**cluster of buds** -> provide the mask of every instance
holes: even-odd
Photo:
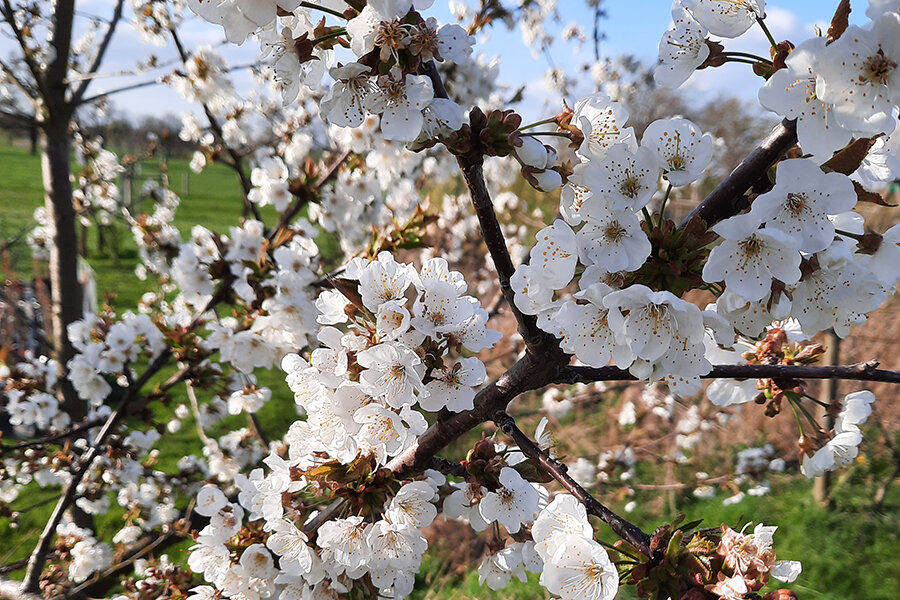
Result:
[[[554,166],[558,157],[556,150],[552,147],[541,142],[535,137],[517,130],[510,135],[509,141],[513,155],[522,166],[521,171],[522,175],[531,186],[540,191],[547,192],[553,191],[562,185],[563,181],[560,167]]]
[[[698,528],[700,521],[682,523],[685,515],[681,514],[670,524],[664,525],[655,531],[650,540],[650,547],[654,555],[652,559],[645,559],[628,569],[629,583],[636,584],[639,597],[666,597],[694,600],[710,597],[710,592],[723,599],[738,600],[760,591],[772,578],[784,582],[793,582],[803,569],[798,561],[777,561],[772,546],[775,526],[756,525],[752,533],[739,532],[724,524],[719,528]],[[777,590],[763,596],[769,600],[786,600],[795,596],[788,590]],[[628,545],[619,541],[616,546],[623,549]]]
[[[775,365],[810,365],[816,363],[825,351],[824,347],[817,343],[809,344],[791,343],[785,330],[780,327],[773,327],[768,331],[766,336],[756,344],[753,350],[743,353],[742,357],[750,364]],[[757,388],[760,392],[756,399],[757,404],[766,404],[766,415],[772,417],[780,412],[785,396],[797,401],[804,396],[807,383],[803,380],[793,379],[768,378],[757,380]]]

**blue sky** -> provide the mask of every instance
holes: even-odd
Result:
[[[600,22],[606,38],[601,47],[602,55],[610,57],[629,52],[648,64],[655,61],[659,39],[670,23],[670,2],[666,0],[605,0],[608,18]],[[540,82],[549,63],[545,56],[534,57],[524,44],[519,30],[508,31],[499,25],[476,45],[476,52],[503,57],[500,68],[501,80],[515,87],[525,84],[534,101],[521,108],[527,118],[538,115],[549,98]],[[767,9],[769,26],[777,39],[789,39],[798,42],[813,35],[815,24],[825,27],[837,0],[785,0],[780,2],[769,2]],[[685,93],[701,102],[727,93],[751,100],[755,97],[759,80],[749,77],[745,65],[731,64],[719,69],[709,69],[696,73],[683,88]],[[151,86],[137,91],[115,95],[115,107],[134,117],[180,112],[189,106],[173,91],[163,86]],[[158,48],[141,44],[135,31],[124,22],[118,31],[103,71],[109,73],[131,69],[137,60],[145,60],[152,52],[164,61],[176,55],[172,46]],[[217,45],[223,38],[220,28],[196,18],[188,18],[182,29],[182,37],[189,48],[204,44]],[[589,38],[582,48],[557,40],[550,49],[550,58],[558,66],[574,66],[593,60],[593,48]],[[558,0],[558,9],[566,22],[581,23],[590,39],[592,14],[582,0]],[[756,26],[739,39],[727,42],[727,49],[766,54],[768,45],[760,29]],[[248,63],[255,60],[259,48],[251,39],[242,46],[225,45],[218,48],[230,64]],[[113,0],[83,0],[78,3],[79,10],[87,14],[107,15],[111,13]],[[113,77],[100,79],[91,86],[91,94],[147,78],[142,76],[134,78]],[[427,12],[444,22],[452,20],[445,0],[436,0],[434,7]],[[855,0],[851,21],[860,24],[865,21],[866,0]],[[245,74],[235,74],[236,89],[247,89],[251,79]],[[0,39],[0,54],[7,55],[10,50],[10,41]],[[559,32],[559,26],[550,26],[550,32]],[[558,107],[558,99],[553,98],[552,108]]]

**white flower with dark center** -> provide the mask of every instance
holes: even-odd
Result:
[[[371,554],[372,569],[382,569],[415,570],[423,554],[427,548],[427,542],[417,527],[406,524],[392,523],[384,520],[380,520],[373,524],[368,534],[367,539]]]
[[[651,243],[641,228],[639,219],[635,213],[629,210],[616,210],[604,207],[584,206],[581,211],[586,223],[576,236],[578,247],[578,254],[585,265],[596,265],[609,273],[638,270],[644,263],[652,250]]]
[[[383,463],[386,457],[394,455],[402,449],[408,437],[408,430],[403,424],[399,415],[379,404],[373,403],[358,409],[354,415],[354,421],[360,425],[356,438],[362,453],[373,452],[379,463]]]
[[[433,17],[429,17],[422,23],[416,26],[412,26],[408,34],[408,44],[410,52],[419,56],[423,62],[432,60],[456,62],[471,54],[474,40],[462,27],[456,24],[448,24],[438,27],[438,21]]]
[[[710,49],[705,40],[707,33],[706,29],[691,17],[690,13],[677,4],[672,9],[673,21],[673,28],[665,33],[660,41],[658,51],[660,62],[654,70],[654,78],[657,84],[670,88],[676,88],[683,84],[701,64],[705,62],[709,55]]]
[[[571,179],[577,184],[581,184],[592,193],[591,198],[582,206],[580,213],[583,218],[589,217],[593,208],[598,207],[616,211],[628,209],[634,211],[639,211],[648,204],[657,187],[659,172],[659,164],[653,151],[643,147],[632,153],[625,144],[618,144],[611,147],[603,159],[590,161],[577,166]]]
[[[865,422],[871,413],[871,405],[875,400],[874,394],[865,390],[847,395],[844,399],[842,409],[835,423],[834,436],[812,456],[804,456],[800,471],[809,478],[820,476],[826,472],[851,464],[858,455],[858,446],[862,440],[862,435],[858,426]]]
[[[689,10],[693,17],[713,35],[729,38],[735,38],[746,32],[758,19],[763,17],[765,13],[765,0],[683,0],[684,7]]]
[[[817,37],[803,42],[790,53],[785,61],[786,67],[775,72],[759,90],[758,97],[762,106],[788,119],[797,119],[797,137],[803,151],[824,161],[831,157],[833,152],[845,146],[851,140],[852,132],[839,124],[836,119],[833,105],[822,101],[816,94],[819,55],[826,43],[825,38]]]
[[[365,119],[367,98],[376,88],[374,80],[369,76],[371,69],[364,65],[354,62],[344,66],[331,68],[329,72],[335,83],[321,101],[319,106],[320,114],[331,123],[343,127],[359,127]]]
[[[620,103],[611,101],[609,97],[601,93],[597,93],[581,99],[575,104],[572,123],[581,129],[585,137],[577,154],[584,158],[599,159],[604,157],[611,146],[621,143],[626,144],[631,150],[636,150],[637,144],[633,129],[624,125],[629,117],[627,109]]]
[[[836,172],[824,173],[812,159],[792,159],[779,162],[776,171],[776,183],[772,190],[757,197],[753,202],[751,213],[766,224],[766,231],[774,227],[789,236],[803,253],[815,253],[829,247],[834,240],[835,228],[828,216],[848,212],[856,205],[857,197],[852,181],[845,175]]]
[[[711,160],[713,145],[712,138],[709,134],[705,134],[691,121],[681,118],[661,119],[653,122],[647,127],[642,138],[642,147],[646,147],[654,151],[664,172],[665,179],[675,187],[687,185],[698,179]]]
[[[317,545],[332,552],[335,561],[350,571],[354,571],[364,566],[372,558],[367,538],[372,525],[365,521],[363,517],[352,516],[345,519],[337,519],[324,522],[318,531],[317,540]]]
[[[724,281],[729,290],[752,302],[763,299],[770,291],[773,278],[789,285],[799,282],[801,256],[797,247],[799,240],[776,228],[758,229],[763,219],[753,212],[725,219],[711,229],[725,240],[712,250],[702,273],[703,280],[709,283]]]
[[[419,399],[420,406],[427,411],[436,412],[444,408],[454,412],[474,409],[475,387],[480,385],[486,380],[486,371],[483,363],[476,357],[459,359],[451,368],[439,370],[432,373],[433,380],[426,385],[428,395]]]
[[[824,48],[819,54],[816,95],[824,102],[833,104],[836,119],[843,127],[869,135],[881,133],[890,134],[897,124],[896,108],[900,100],[900,27],[900,13],[893,12],[884,14],[872,22],[871,28],[865,29],[852,25],[835,41]]]
[[[416,394],[421,395],[426,394],[422,378],[424,374],[424,368],[418,355],[406,346],[396,342],[386,342],[372,347],[357,354],[357,363],[366,369],[360,375],[360,381],[371,395],[376,396],[383,395],[386,402],[395,409],[405,405],[410,405],[416,402]]]
[[[666,291],[655,292],[642,285],[634,285],[606,295],[602,303],[609,309],[608,317],[610,326],[621,342],[627,344],[636,358],[651,362],[656,361],[670,351],[675,351],[678,342],[689,346],[702,343],[705,333],[702,314],[698,308]],[[617,366],[624,368],[631,366],[624,361]]]
[[[496,521],[503,525],[509,533],[513,534],[519,531],[523,522],[532,520],[539,507],[539,493],[532,484],[522,478],[516,470],[505,466],[500,472],[499,479],[501,486],[494,492],[488,492],[480,502],[478,508],[481,515],[488,523]]]
[[[589,538],[593,536],[593,530],[588,520],[586,510],[583,504],[570,494],[559,494],[545,508],[541,510],[532,527],[532,536],[535,542],[535,549],[544,562],[548,562],[570,536]]]
[[[590,538],[577,535],[571,535],[560,541],[558,551],[545,562],[542,577],[542,581],[547,590],[565,600],[612,600],[618,592],[619,578],[618,573],[602,545]]]
[[[567,352],[573,353],[584,364],[595,367],[605,366],[618,350],[614,331],[610,327],[607,316],[609,311],[603,304],[603,298],[614,290],[602,283],[597,283],[575,294],[578,302],[570,300],[563,303],[551,319],[554,334],[561,338],[561,348]]]
[[[851,325],[859,326],[865,323],[867,314],[879,307],[887,296],[887,292],[877,277],[856,260],[856,256],[845,242],[835,241],[829,248],[814,255],[819,268],[805,276],[791,291],[792,299],[792,314],[799,322],[804,333],[810,338],[817,333],[832,327],[840,337],[847,337]]]
[[[376,314],[381,303],[390,300],[403,300],[405,292],[411,282],[409,269],[407,265],[397,263],[389,252],[381,252],[375,261],[371,262],[363,268],[359,275],[359,290],[364,306]]]
[[[431,501],[435,496],[434,488],[426,481],[415,481],[403,485],[391,501],[388,509],[385,513],[390,522],[404,524],[419,528],[424,528],[431,524],[437,514],[437,509]]]
[[[375,114],[381,114],[381,129],[384,139],[407,142],[414,141],[422,131],[424,120],[423,110],[432,102],[434,95],[431,80],[425,76],[408,74],[403,75],[396,66],[390,73],[377,77],[377,90],[366,97],[366,109]]]
[[[313,564],[312,550],[308,544],[308,537],[292,522],[283,518],[268,524],[272,527],[273,532],[266,541],[266,546],[280,557],[279,566],[280,570],[287,570],[298,571],[302,573],[309,573]]]
[[[438,280],[427,280],[427,284],[423,283],[423,291],[414,304],[414,315],[410,324],[423,334],[435,337],[442,333],[458,330],[466,320],[474,314],[474,305],[465,298],[459,296],[459,291],[457,287],[450,283]]]

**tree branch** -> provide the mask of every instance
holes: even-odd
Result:
[[[15,451],[48,444],[72,437],[77,436],[82,433],[103,423],[103,419],[93,419],[86,422],[78,424],[64,431],[42,438],[19,443],[15,445],[6,446],[0,444],[0,457]]]
[[[763,141],[680,223],[679,228],[684,228],[691,221],[697,218],[703,219],[709,227],[717,222],[734,215],[748,207],[747,197],[743,194],[766,175],[767,170],[787,152],[797,141],[796,121],[785,120],[775,127]]]
[[[23,59],[34,80],[37,90],[42,91],[42,82],[43,80],[39,65],[33,59],[23,31],[16,24],[14,11],[9,0],[3,0],[0,10],[13,33],[22,51]]]
[[[514,419],[501,410],[494,417],[495,422],[505,434],[512,438],[523,453],[538,462],[540,466],[585,506],[588,512],[596,516],[605,523],[619,536],[649,558],[654,554],[650,548],[650,536],[638,527],[613,512],[597,500],[569,475],[565,466],[545,453],[525,434],[516,425]]]
[[[91,64],[86,73],[88,76],[96,73],[100,66],[111,41],[118,24],[121,19],[124,0],[117,0],[117,2],[108,26],[103,38],[100,43]],[[90,76],[80,82],[72,97],[71,102],[73,106],[79,106],[91,80]]]
[[[244,158],[225,142],[222,128],[214,114],[207,103],[200,102],[211,128],[217,139],[219,139],[231,158],[233,163],[232,168],[238,176],[243,192],[243,200],[245,215],[250,212],[256,220],[263,221],[257,206],[249,200],[249,193],[253,187],[249,177],[245,170]],[[190,56],[181,41],[175,29],[171,28],[170,33],[182,62],[186,66]]]
[[[700,378],[707,379],[838,379],[881,382],[900,384],[900,371],[891,371],[878,369],[878,361],[869,361],[852,365],[838,366],[772,365],[714,365],[711,371]],[[614,366],[608,366],[599,368],[576,366],[564,366],[559,371],[558,375],[553,382],[570,384],[603,381],[629,381],[638,379],[629,372]]]

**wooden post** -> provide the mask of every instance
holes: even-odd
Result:
[[[821,506],[826,507],[831,504],[830,492],[831,484],[831,471],[826,471],[824,475],[816,478],[813,483],[813,499]],[[833,330],[829,330],[827,334],[826,362],[830,365],[838,365],[840,357],[840,339]],[[832,405],[838,400],[838,379],[829,379],[824,381],[822,388],[822,396],[827,399],[828,405]],[[821,422],[822,427],[828,430],[834,427],[834,420],[827,409],[822,409]]]

